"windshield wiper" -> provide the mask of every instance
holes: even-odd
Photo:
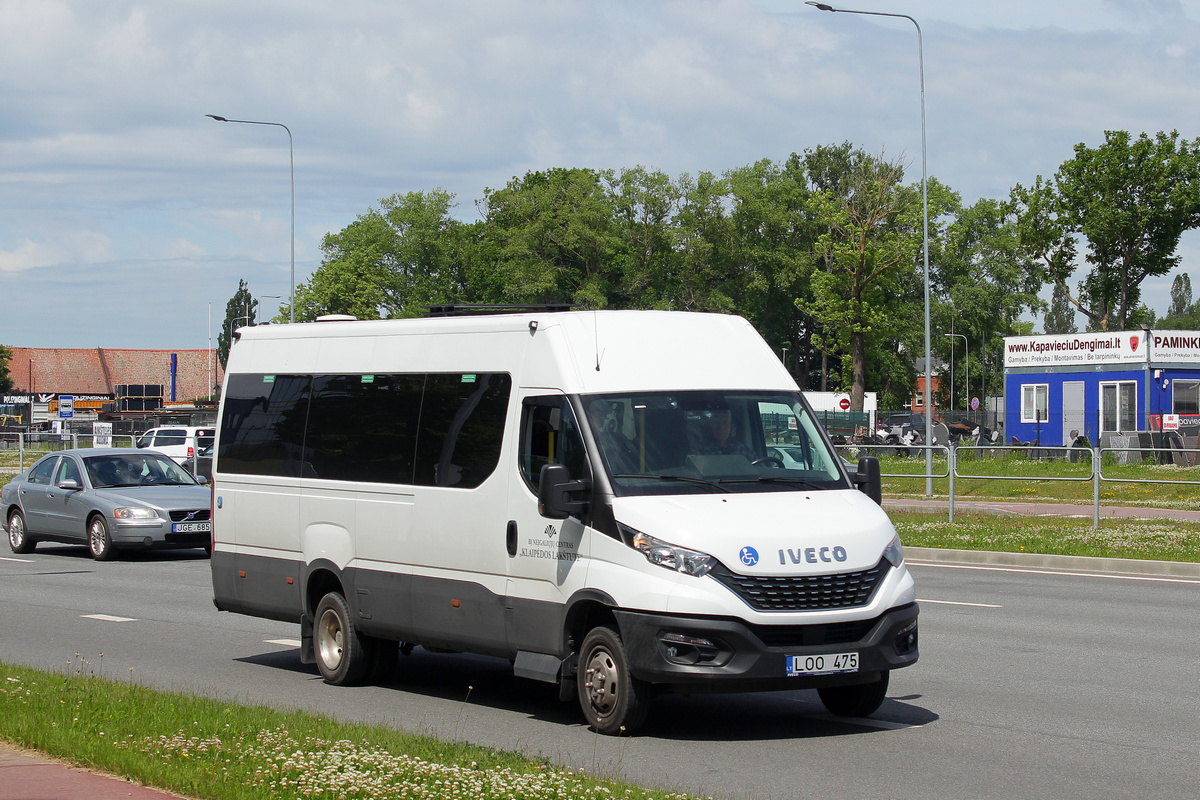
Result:
[[[665,481],[673,481],[684,482],[707,486],[723,492],[731,491],[715,481],[687,476],[670,475],[651,473],[632,473],[630,474],[621,474],[613,475],[612,478],[617,479],[653,479]]]
[[[720,483],[785,483],[817,490],[822,490],[826,488],[807,480],[799,478],[783,476],[760,476],[755,478],[736,478],[721,479]]]

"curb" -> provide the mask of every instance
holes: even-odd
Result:
[[[1111,558],[989,551],[959,550],[903,546],[906,560],[931,563],[1020,567],[1069,571],[1152,577],[1200,579],[1200,563]]]

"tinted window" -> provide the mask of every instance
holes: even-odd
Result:
[[[197,443],[196,446],[200,448],[210,447],[213,445],[215,438],[215,429],[203,429],[197,431],[195,435]]]
[[[430,374],[426,378],[418,435],[415,471],[415,484],[472,488],[481,484],[494,470],[498,462],[512,379],[506,374],[468,373],[464,374]]]
[[[31,469],[28,478],[29,483],[36,484],[49,485],[57,459],[56,455],[47,458],[36,465]]]
[[[304,451],[304,432],[308,414],[310,377],[305,376],[245,374],[227,376],[228,386],[222,406],[222,439],[218,457],[219,470],[232,473],[295,476],[311,473]]]
[[[81,487],[83,484],[82,476],[77,464],[74,459],[67,457],[63,457],[60,461],[59,468],[55,480],[56,484],[60,483],[65,480],[75,480]]]
[[[548,464],[565,464],[568,468],[572,479],[586,478],[586,454],[577,423],[565,399],[561,396],[528,398],[524,402],[522,417],[520,455],[520,470],[527,483],[536,491],[539,485],[541,468]]]
[[[172,446],[183,445],[186,443],[186,431],[181,429],[165,429],[157,432],[154,441],[154,447]]]
[[[339,480],[412,484],[414,479],[414,455],[424,379],[424,375],[344,375],[340,376],[319,376],[313,379],[312,406],[305,445],[316,477]]]

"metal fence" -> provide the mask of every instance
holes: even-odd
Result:
[[[35,461],[48,453],[69,449],[94,447],[95,435],[90,433],[66,433],[62,434],[42,433],[0,433],[0,473],[15,474],[21,472]],[[135,437],[131,435],[111,435],[111,447],[133,447]]]
[[[928,477],[948,480],[948,519],[954,523],[956,498],[955,479],[1056,482],[1092,482],[1092,487],[1093,528],[1099,528],[1102,483],[1193,485],[1200,486],[1200,469],[1195,474],[1196,480],[1131,478],[1104,473],[1106,459],[1113,466],[1147,461],[1151,463],[1174,464],[1188,470],[1195,469],[1200,462],[1200,449],[1184,449],[1173,447],[1057,447],[997,445],[930,446],[915,445],[903,448],[914,456],[929,453],[939,457],[934,463],[942,465],[942,472],[924,473],[881,473],[884,478],[924,479]],[[1017,455],[1031,463],[1046,460],[1061,459],[1087,466],[1087,473],[1076,476],[1047,476],[1042,474],[1010,475],[989,474],[985,467],[990,458],[1009,457]],[[891,455],[900,448],[857,445],[837,445],[838,449],[853,458],[869,455]]]

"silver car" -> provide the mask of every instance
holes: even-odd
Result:
[[[87,544],[93,559],[106,560],[113,558],[119,548],[211,548],[210,490],[170,458],[158,452],[126,448],[64,450],[43,457],[0,490],[0,502],[12,552],[20,554],[31,552],[39,540]]]

